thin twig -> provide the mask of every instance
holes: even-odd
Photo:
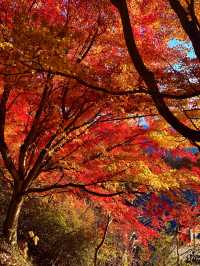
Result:
[[[102,239],[95,249],[94,262],[94,266],[97,266],[97,260],[99,251],[103,245],[105,241],[108,230],[109,225],[111,221],[111,219],[110,215],[108,215],[106,224]]]

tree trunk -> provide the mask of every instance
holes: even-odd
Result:
[[[18,222],[21,209],[23,204],[24,198],[25,197],[21,195],[15,191],[13,191],[12,197],[9,205],[6,218],[4,224],[3,231],[4,235],[8,242],[12,245],[17,245],[17,234]]]

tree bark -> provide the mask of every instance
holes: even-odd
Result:
[[[6,218],[4,223],[3,232],[5,237],[8,242],[9,243],[14,246],[15,245],[17,245],[17,232],[19,217],[22,206],[23,205],[24,197],[25,196],[21,195],[15,191],[13,191],[12,197],[9,205]]]

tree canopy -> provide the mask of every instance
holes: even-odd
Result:
[[[150,235],[156,238],[160,229],[165,227],[166,223],[174,218],[180,220],[181,225],[186,227],[193,223],[191,214],[188,220],[184,220],[184,212],[198,213],[198,206],[192,208],[183,198],[182,191],[187,188],[199,192],[199,144],[200,140],[199,127],[199,72],[200,46],[199,5],[193,1],[184,1],[112,0],[92,1],[36,0],[28,2],[21,0],[2,0],[0,4],[0,147],[1,159],[0,164],[5,180],[10,184],[12,195],[4,225],[4,234],[10,242],[16,243],[19,213],[25,198],[30,195],[61,192],[70,194],[91,205],[95,204],[108,211],[120,227],[125,228],[127,241],[132,231],[136,230],[142,243],[146,243]],[[150,195],[147,206],[140,208],[132,203],[146,195]],[[186,161],[180,167],[174,166],[168,157],[169,153],[171,161],[180,158]],[[151,227],[145,226],[139,218],[147,215],[151,220]],[[166,201],[159,197],[163,194],[173,201],[179,213]],[[158,204],[161,208],[153,208],[152,204]]]

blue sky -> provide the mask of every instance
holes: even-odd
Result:
[[[194,50],[192,46],[191,42],[182,41],[177,39],[173,39],[169,41],[168,44],[170,48],[176,47],[178,46],[182,47],[181,46],[184,48],[187,48],[188,49],[187,56],[192,59],[195,58],[196,58],[196,56],[194,52]]]

